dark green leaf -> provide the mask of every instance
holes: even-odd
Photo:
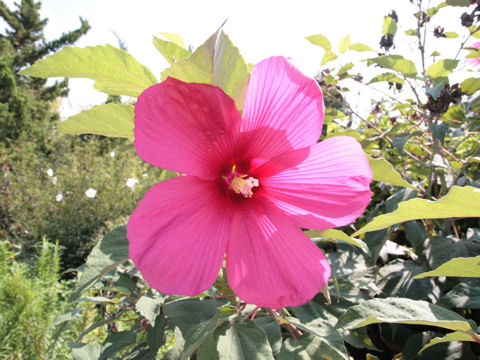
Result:
[[[157,316],[154,322],[155,326],[150,326],[147,330],[147,343],[152,352],[156,355],[159,349],[164,343],[165,317],[161,314]]]
[[[115,355],[120,350],[124,348],[129,345],[136,343],[136,335],[139,329],[133,329],[128,331],[123,331],[109,334],[105,340],[102,346],[102,352],[100,356],[100,360],[106,359],[111,357]]]
[[[206,321],[215,317],[219,311],[227,302],[226,300],[203,299],[203,300],[196,298],[188,298],[164,304],[163,308],[169,320],[169,323],[173,325],[178,326],[184,336],[187,334],[191,327],[199,323]]]
[[[396,149],[401,153],[399,154],[403,154],[403,148],[406,142],[413,134],[399,134],[401,135],[396,135],[393,139],[393,144]]]
[[[463,281],[458,284],[451,290],[441,298],[441,303],[452,308],[477,309],[480,309],[480,284],[478,281],[472,282],[467,282]]]
[[[197,349],[209,336],[215,332],[215,331],[224,321],[220,319],[212,318],[206,321],[198,323],[190,328],[190,329],[185,337],[185,345],[184,350],[180,359],[185,360],[189,358]]]
[[[254,321],[267,335],[270,346],[274,355],[278,354],[282,345],[282,336],[280,327],[277,323],[274,318],[269,316],[263,317],[257,317]]]
[[[435,326],[453,330],[459,330],[467,332],[473,332],[471,323],[456,313],[436,305],[424,301],[420,301],[404,298],[385,298],[387,299],[376,298],[354,306],[348,309],[345,314],[341,316],[337,324],[336,328],[351,329],[377,323],[397,323]]]
[[[443,122],[438,123],[434,123],[430,121],[428,125],[432,133],[436,139],[440,140],[440,141],[443,146],[445,138],[445,137],[449,129],[449,125],[447,123]]]
[[[278,357],[278,360],[316,360],[320,359],[331,360],[341,360],[348,359],[348,357],[343,357],[319,338],[309,334],[305,334],[297,339],[289,338],[284,342]]]
[[[100,276],[107,273],[128,260],[128,240],[126,237],[126,226],[121,226],[108,233],[92,250],[86,261],[85,269],[80,278],[75,289],[68,300],[73,301],[78,299],[84,291],[93,286]]]

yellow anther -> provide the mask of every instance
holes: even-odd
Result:
[[[231,182],[231,185],[230,183],[232,189],[235,193],[243,195],[245,197],[250,197],[253,195],[252,188],[254,187],[258,187],[259,185],[259,181],[252,177],[247,178],[249,179],[245,179],[241,177],[235,176]]]

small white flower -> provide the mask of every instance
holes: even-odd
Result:
[[[50,177],[54,176],[53,175],[53,169],[49,168],[47,171],[47,175]]]
[[[128,178],[126,182],[126,186],[132,189],[132,191],[135,187],[135,185],[139,183],[139,180],[135,178]]]
[[[146,178],[149,176],[148,173],[146,173],[142,174],[143,177]]]
[[[63,200],[63,196],[62,192],[59,192],[56,196],[56,200],[57,202],[61,202]]]
[[[56,185],[58,180],[56,176],[55,175],[52,179],[52,183],[55,185]]]
[[[112,151],[109,153],[111,158],[114,158],[115,156],[115,151]]]
[[[95,198],[97,192],[98,191],[92,188],[90,188],[85,191],[85,195],[90,198]]]

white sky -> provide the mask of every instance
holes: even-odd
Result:
[[[362,42],[377,50],[384,16],[395,9],[399,16],[399,27],[396,38],[405,38],[404,31],[415,26],[411,3],[407,0],[245,0],[241,1],[219,0],[135,0],[43,0],[41,14],[49,20],[45,32],[47,39],[57,38],[63,33],[76,28],[80,25],[79,16],[89,20],[92,29],[76,44],[81,47],[99,45],[108,43],[119,46],[113,31],[126,43],[128,50],[140,62],[150,68],[157,77],[167,64],[152,44],[153,35],[160,36],[159,32],[172,32],[181,34],[187,46],[199,47],[228,18],[224,31],[238,48],[247,62],[255,63],[270,56],[279,55],[290,57],[305,74],[312,76],[321,69],[320,64],[324,51],[320,47],[310,44],[304,37],[320,33],[328,37],[334,46],[349,33],[353,42]],[[62,105],[62,118],[102,102],[104,98],[90,86],[92,82],[70,79],[70,97]],[[435,22],[446,27],[446,31],[459,31],[459,15],[452,17],[452,12],[446,10],[451,18],[435,18]],[[340,65],[356,59],[357,54],[348,51],[337,61]],[[13,4],[13,0],[6,0],[7,5]],[[401,52],[415,50],[407,47]],[[465,8],[457,8],[460,15]],[[432,0],[432,4],[440,2]]]

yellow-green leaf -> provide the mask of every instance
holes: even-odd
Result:
[[[467,78],[462,82],[460,86],[462,91],[463,92],[468,95],[472,95],[477,91],[480,89],[480,78]]]
[[[434,345],[441,343],[453,341],[461,341],[476,342],[476,340],[472,337],[471,333],[469,333],[458,331],[453,332],[449,333],[442,337],[436,337],[432,339],[424,346],[423,345],[422,349],[418,352],[421,353],[428,348]],[[477,335],[478,338],[480,335]]]
[[[374,158],[367,156],[373,175],[373,180],[380,181],[397,186],[405,187],[410,188],[416,190],[416,188],[404,180],[403,180],[401,176],[393,167],[388,161],[382,158]]]
[[[404,79],[401,78],[396,75],[397,74],[391,73],[384,73],[375,77],[368,82],[371,83],[383,81],[389,82],[402,84],[404,83]]]
[[[428,75],[432,78],[445,77],[449,75],[457,66],[459,62],[459,60],[447,59],[443,59],[441,60],[440,60],[428,67],[427,71],[427,75]]]
[[[170,64],[172,64],[190,56],[192,51],[187,50],[175,43],[170,41],[167,41],[154,37],[152,42],[157,49]]]
[[[324,36],[320,34],[316,34],[318,35],[312,35],[306,38],[308,41],[315,45],[317,45],[321,47],[326,51],[330,51],[332,47],[330,41]]]
[[[168,77],[172,77],[185,82],[190,82],[211,84],[222,88],[226,94],[233,98],[238,109],[242,110],[248,80],[249,76],[249,72],[246,64],[238,49],[232,43],[221,29],[214,34],[188,58],[181,60],[162,72],[161,77],[162,81]]]
[[[134,137],[133,133],[134,125],[134,106],[121,104],[106,104],[94,106],[92,109],[85,110],[76,115],[70,117],[64,121],[59,123],[58,128],[59,131],[66,134],[93,134],[111,137],[120,137],[127,138],[133,141]]]
[[[375,298],[349,308],[339,319],[335,328],[350,329],[366,326],[370,324],[381,323],[394,323],[435,326],[457,331],[473,332],[471,324],[464,318],[455,312],[427,302],[403,298]]]
[[[354,43],[349,46],[349,50],[360,52],[366,51],[370,51],[374,52],[375,50],[368,46],[364,44],[360,43]]]
[[[177,45],[182,48],[185,48],[184,42],[182,38],[179,34],[175,33],[165,32],[160,33],[167,38],[169,40]]]
[[[127,95],[135,97],[141,94],[142,91],[152,85],[156,84],[157,80],[150,70],[143,65],[137,62],[134,57],[127,52],[109,45],[100,46],[80,48],[76,47],[66,46],[58,52],[38,61],[33,65],[21,71],[21,75],[27,75],[44,78],[53,77],[86,78],[95,80],[94,88],[111,95]]]
[[[398,203],[398,208],[393,212],[375,217],[372,221],[351,236],[356,236],[371,231],[383,229],[395,224],[413,220],[433,218],[473,217],[480,217],[480,189],[469,186],[463,187],[453,186],[447,195],[437,201],[433,201],[421,199],[414,199]]]
[[[332,51],[326,51],[324,55],[321,62],[321,66],[322,66],[329,62],[334,60],[338,57],[336,53]]]
[[[397,30],[397,24],[392,17],[388,16],[385,16],[382,28],[382,34],[385,35],[392,34],[390,35],[395,35]]]
[[[350,244],[355,246],[359,248],[363,251],[368,254],[369,250],[367,244],[364,242],[362,240],[350,237],[342,231],[334,229],[330,229],[321,231],[315,230],[309,230],[305,231],[306,235],[313,239],[318,238],[326,239],[330,239],[336,241],[342,241]]]
[[[350,44],[350,35],[348,35],[340,41],[338,45],[338,51],[342,54],[349,48]]]
[[[407,77],[416,77],[417,71],[415,65],[411,60],[406,59],[399,55],[385,55],[375,58],[367,59],[367,65],[376,64],[383,68],[389,69],[400,72],[402,74]]]
[[[414,278],[417,279],[426,277],[437,276],[462,277],[480,277],[480,255],[475,257],[464,257],[454,258],[436,268],[436,269],[416,275]]]

